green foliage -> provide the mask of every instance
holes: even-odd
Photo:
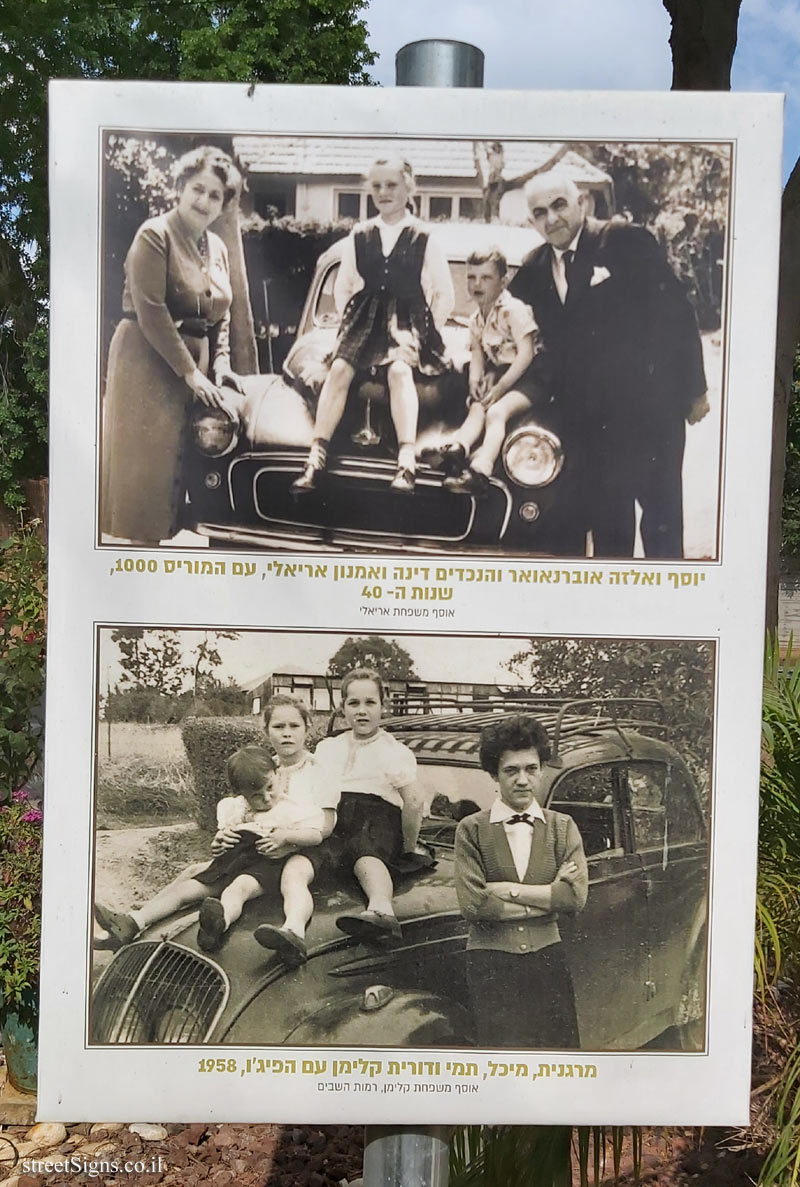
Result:
[[[606,1181],[608,1154],[613,1167],[613,1182],[619,1182],[624,1135],[622,1128],[546,1126],[490,1127],[469,1126],[456,1128],[450,1147],[450,1187],[503,1187],[524,1181],[530,1187],[572,1187],[576,1182],[585,1187]],[[634,1130],[631,1139],[634,1179],[638,1182],[641,1159],[641,1130]],[[578,1175],[573,1179],[573,1161]]]
[[[0,543],[0,801],[8,800],[11,792],[21,786],[33,771],[41,753],[41,726],[36,717],[42,697],[44,680],[43,662],[45,643],[46,572],[44,545],[35,532],[35,524],[21,529],[13,536]]]
[[[234,718],[193,717],[185,719],[181,727],[182,738],[193,773],[196,802],[196,822],[204,829],[214,829],[216,820],[216,803],[229,791],[226,780],[225,769],[227,760],[233,752],[246,745],[264,745],[264,732],[260,716]]]
[[[41,913],[42,812],[31,803],[25,789],[13,792],[12,803],[0,806],[0,1008],[22,1006],[26,1000],[26,992],[38,986]]]
[[[657,698],[662,702],[672,742],[677,745],[690,767],[702,792],[707,790],[711,752],[711,716],[713,700],[713,650],[711,644],[686,640],[666,641],[656,644],[646,640],[622,640],[553,638],[533,640],[507,663],[510,669],[531,683],[531,692],[579,698],[637,696]]]
[[[800,968],[800,664],[790,642],[783,660],[776,638],[768,639],[765,664],[760,798],[758,949],[757,975],[761,986],[779,974],[784,959],[788,960],[790,976]]]
[[[795,353],[791,399],[788,405],[785,459],[785,471],[783,495],[781,555],[796,557],[800,555],[800,352]]]
[[[330,677],[341,677],[355,667],[369,667],[375,669],[384,680],[398,680],[417,679],[412,659],[408,652],[394,640],[389,640],[380,636],[358,637],[349,637],[330,659],[327,672]]]
[[[222,5],[211,0],[122,0],[118,3],[98,5],[91,0],[5,0],[0,11],[0,41],[3,51],[3,74],[0,83],[0,324],[3,328],[0,373],[0,496],[10,507],[22,504],[19,479],[44,472],[47,395],[47,309],[49,262],[47,212],[47,85],[50,78],[172,79],[344,84],[370,82],[364,69],[375,59],[367,46],[367,30],[361,16],[366,0],[245,0]]]
[[[800,1047],[796,1047],[784,1067],[775,1107],[775,1121],[777,1136],[763,1165],[759,1179],[759,1187],[795,1187],[800,1180]]]

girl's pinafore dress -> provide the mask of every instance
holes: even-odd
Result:
[[[334,357],[344,359],[358,371],[385,366],[395,361],[403,361],[422,374],[433,375],[447,370],[444,345],[423,292],[421,279],[429,233],[420,225],[410,221],[403,229],[388,256],[383,254],[379,227],[374,224],[354,231],[356,266],[365,286],[351,297],[344,311]]]

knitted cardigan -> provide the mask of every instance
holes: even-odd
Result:
[[[491,823],[489,809],[462,819],[457,828],[455,839],[455,886],[461,911],[469,924],[468,949],[491,949],[521,954],[535,951],[561,940],[556,917],[559,913],[574,914],[583,909],[588,895],[588,871],[581,838],[574,820],[568,815],[544,809],[545,822],[535,821],[530,858],[525,877],[521,881],[516,870],[503,823]],[[558,881],[552,888],[552,910],[549,914],[509,919],[500,918],[505,904],[487,892],[486,883],[503,881],[533,885],[552,884],[559,869],[569,859],[578,865],[578,875],[574,882]]]

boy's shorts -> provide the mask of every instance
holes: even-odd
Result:
[[[510,390],[519,392],[526,396],[532,405],[541,394],[541,387],[531,375],[531,368],[527,369]],[[484,391],[488,391],[505,373],[508,369],[508,365],[495,368],[485,362],[484,377]],[[468,393],[466,405],[470,406],[475,403],[482,403],[475,397]]]

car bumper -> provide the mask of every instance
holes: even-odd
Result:
[[[247,547],[333,552],[350,549],[420,553],[498,552],[503,546],[514,508],[514,497],[504,482],[492,478],[487,497],[477,499],[467,495],[454,495],[445,490],[441,473],[420,465],[414,495],[402,494],[390,489],[397,463],[391,458],[338,457],[321,477],[317,490],[296,496],[290,488],[303,469],[306,451],[261,450],[241,453],[230,459],[208,460],[199,465],[190,485],[193,530],[213,539]],[[209,475],[216,488],[209,490]]]

